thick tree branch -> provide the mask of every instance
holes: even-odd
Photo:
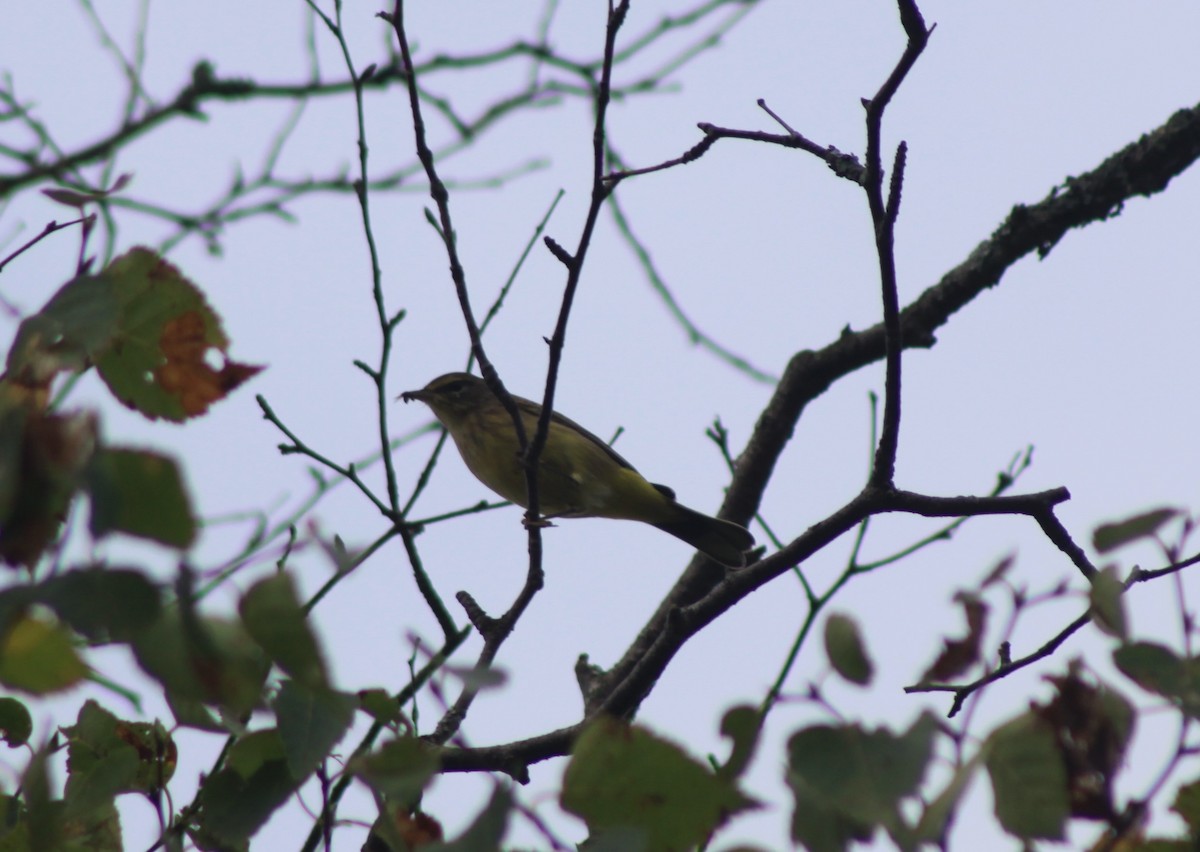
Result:
[[[746,569],[730,572],[710,595],[693,605],[672,608],[653,641],[619,680],[614,682],[612,671],[600,677],[600,698],[589,703],[587,717],[604,714],[626,717],[632,714],[663,672],[670,661],[689,639],[743,598],[822,549],[871,515],[890,512],[906,512],[933,517],[1018,514],[1036,518],[1070,495],[1061,488],[1033,494],[1008,497],[940,497],[868,487],[859,496],[833,514],[814,525],[782,551]],[[487,748],[449,749],[442,753],[444,771],[492,770],[504,772],[520,782],[526,781],[529,764],[566,754],[582,723],[529,739]]]
[[[1176,113],[1163,125],[1107,159],[1094,170],[1071,180],[1036,205],[1015,207],[1003,224],[962,262],[900,312],[903,347],[933,347],[936,332],[953,314],[1000,280],[1007,269],[1031,251],[1043,256],[1071,229],[1112,217],[1132,197],[1154,195],[1200,158],[1200,106]],[[821,395],[835,381],[884,356],[884,332],[882,324],[857,332],[847,331],[822,350],[798,352],[789,363],[775,393],[766,406],[742,455],[722,510],[723,516],[744,522],[753,516],[776,464],[806,406]],[[672,656],[666,637],[687,607],[705,599],[726,577],[707,560],[695,559],[619,661],[598,681],[593,706],[628,712],[638,704]],[[731,575],[731,589],[760,584],[777,575],[780,562],[796,564],[817,545],[834,540],[869,512],[894,511],[861,497],[815,525],[786,548],[789,555],[764,570],[752,565],[745,581]],[[723,591],[687,617],[711,620],[708,609],[725,610],[740,598],[732,591]],[[934,510],[941,499],[901,494],[913,511]],[[1046,508],[1066,497],[1065,491],[1003,499],[1041,501]],[[977,513],[1016,510],[1019,504],[979,503]]]

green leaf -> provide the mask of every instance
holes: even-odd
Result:
[[[12,625],[25,618],[29,606],[37,602],[37,586],[14,585],[0,593],[0,636],[5,635]]]
[[[992,732],[986,743],[986,765],[992,783],[996,815],[1001,825],[1006,831],[1024,840],[1039,838],[1051,840],[1063,840],[1065,824],[1070,811],[1066,772],[1052,729],[1032,713],[1026,713]]]
[[[24,703],[12,697],[2,696],[0,700],[0,732],[3,736],[4,741],[11,749],[20,746],[27,742],[32,732],[32,723],[31,716]]]
[[[178,725],[194,728],[220,734],[229,734],[229,727],[225,724],[206,706],[199,700],[181,697],[166,690],[166,701]]]
[[[286,573],[278,573],[258,582],[248,590],[239,603],[239,613],[247,631],[277,665],[302,684],[312,687],[328,687],[325,664],[298,599],[292,577]]]
[[[126,641],[155,622],[161,613],[161,595],[158,587],[138,570],[95,567],[66,572],[41,583],[36,589],[36,598],[52,608],[58,616],[75,630],[91,640],[113,639],[117,641]]]
[[[624,826],[618,827],[603,829],[590,835],[585,842],[578,847],[582,852],[646,852],[650,848],[646,829]]]
[[[0,641],[0,682],[9,687],[38,695],[60,691],[73,686],[86,676],[88,669],[76,653],[69,634],[59,626],[26,616],[12,624]]]
[[[735,706],[723,715],[720,732],[732,741],[732,747],[729,759],[716,771],[719,777],[732,780],[741,776],[751,761],[761,732],[762,718],[757,708],[749,706]]]
[[[614,828],[629,827],[645,831],[649,852],[691,848],[703,841],[732,814],[757,806],[755,802],[741,793],[731,781],[720,778],[677,746],[659,738],[644,729],[613,720],[600,720],[588,726],[576,743],[565,773],[560,801],[564,809],[584,819],[593,835]]]
[[[132,791],[152,795],[161,791],[173,776],[177,765],[178,754],[177,747],[169,731],[157,720],[151,723],[143,722],[133,722],[121,720],[117,726],[118,737],[135,748],[139,757],[138,771],[133,783]]]
[[[868,655],[857,623],[847,615],[833,614],[826,620],[824,635],[826,653],[832,667],[846,680],[860,686],[867,686],[872,680],[874,667]]]
[[[244,735],[231,749],[225,767],[206,780],[199,794],[201,808],[198,826],[200,830],[234,846],[244,844],[291,795],[299,785],[288,770],[282,743],[277,730],[268,729]]]
[[[61,729],[67,739],[67,774],[66,799],[68,816],[81,816],[107,805],[112,805],[116,794],[138,790],[134,780],[138,771],[138,751],[118,735],[119,720],[111,713],[89,698],[80,709],[75,724]]]
[[[797,797],[797,815],[793,823],[794,832],[801,813],[826,813],[827,830],[823,833],[830,838],[857,837],[877,825],[892,828],[898,824],[900,801],[917,793],[931,756],[938,721],[929,713],[923,713],[905,733],[898,736],[885,729],[867,731],[856,725],[831,726],[820,725],[801,730],[789,739],[788,781]]]
[[[358,704],[356,697],[321,688],[307,688],[292,680],[285,680],[280,688],[273,703],[286,759],[292,776],[297,779],[305,779],[343,737],[351,723]]]
[[[375,751],[352,760],[346,769],[352,773],[389,800],[407,807],[417,802],[425,787],[440,768],[440,762],[435,750],[423,741],[413,737],[399,737],[384,744]]]
[[[502,848],[501,844],[507,829],[508,822],[512,809],[513,801],[511,793],[504,785],[497,784],[487,805],[459,837],[449,842],[429,844],[421,847],[421,852],[493,852]]]
[[[1148,641],[1122,644],[1113,654],[1114,663],[1124,674],[1144,688],[1163,696],[1174,697],[1183,693],[1186,682],[1186,673],[1183,661],[1169,647]]]
[[[90,530],[96,538],[115,531],[144,538],[181,549],[189,548],[196,536],[196,523],[180,472],[173,459],[153,452],[127,449],[106,448],[96,453],[87,472],[87,485],[92,507]]]
[[[61,728],[68,744],[66,798],[70,813],[84,813],[112,800],[116,794],[138,792],[149,794],[160,790],[173,775],[177,757],[176,747],[168,732],[158,723],[130,722],[118,718],[90,699],[81,708],[75,725]]]
[[[913,840],[918,843],[939,844],[945,839],[945,834],[957,807],[982,763],[983,753],[978,752],[957,770],[945,788],[924,809],[913,832]]]
[[[175,772],[176,753],[174,741],[159,722],[133,722],[120,719],[90,699],[80,710],[76,724],[60,729],[67,740],[67,776],[66,795],[67,809],[70,814],[83,814],[108,803],[119,793],[152,793],[162,790]]]
[[[68,777],[65,800],[67,804],[65,816],[70,817],[82,816],[112,805],[118,793],[131,791],[133,782],[138,770],[138,755],[131,746],[115,750],[98,759],[86,772],[71,772]]]
[[[358,691],[359,707],[377,721],[389,725],[400,721],[404,717],[396,700],[387,690],[380,688],[371,688]]]
[[[1170,809],[1180,815],[1189,828],[1189,835],[1194,838],[1200,836],[1200,779],[1180,787]]]
[[[117,727],[119,721],[117,717],[99,705],[95,700],[89,699],[80,707],[75,724],[71,726],[63,726],[61,730],[67,741],[67,770],[72,775],[89,773],[103,758],[115,751],[134,751],[133,747],[118,736]]]
[[[1093,534],[1093,547],[1100,553],[1105,553],[1142,538],[1154,536],[1162,525],[1181,514],[1179,509],[1164,507],[1135,515],[1120,521],[1102,524],[1096,528]]]
[[[162,684],[170,699],[189,701],[203,701],[211,696],[199,677],[192,659],[194,655],[199,657],[201,649],[211,644],[211,640],[197,640],[185,633],[177,605],[163,610],[155,623],[135,637],[131,645],[138,663],[143,670]]]
[[[217,705],[236,718],[259,705],[263,686],[269,667],[259,648],[238,624],[216,619],[182,618],[176,606],[166,610],[154,625],[138,634],[131,644],[140,667],[166,687],[172,706],[188,709],[187,717],[178,719],[181,724],[191,724],[194,709],[189,702],[201,702]]]
[[[1139,840],[1136,846],[1132,845],[1127,847],[1118,845],[1122,852],[1195,852],[1195,845],[1192,839],[1167,839],[1151,837]]]
[[[59,849],[63,825],[62,815],[63,803],[51,799],[52,778],[50,772],[48,747],[44,746],[36,751],[26,767],[20,785],[26,810],[29,842],[29,848],[33,850],[50,850]]]
[[[25,319],[19,327],[8,355],[7,368],[10,378],[27,385],[45,385],[60,371],[82,371],[110,345],[116,332],[118,309],[116,295],[110,281],[103,277],[83,276],[72,280],[62,287],[39,312]]]
[[[810,852],[842,852],[850,847],[853,841],[864,843],[870,840],[876,827],[863,824],[828,806],[817,792],[793,783],[795,798],[791,827],[791,837]]]
[[[268,728],[247,733],[240,737],[230,750],[225,765],[245,779],[250,778],[266,764],[285,759],[285,751],[282,737],[276,728]]]
[[[1089,596],[1092,609],[1093,622],[1104,632],[1121,639],[1128,639],[1128,624],[1123,602],[1124,587],[1117,575],[1116,566],[1109,566],[1092,576]]]
[[[0,849],[4,852],[28,852],[30,847],[29,830],[26,808],[18,797],[0,793]]]
[[[119,400],[150,418],[162,417],[179,422],[198,415],[262,368],[228,362],[218,371],[205,361],[210,349],[224,353],[229,345],[219,319],[197,287],[150,249],[136,248],[111,262],[102,275],[111,282],[120,308],[114,343],[96,364],[104,381]]]
[[[1119,670],[1143,688],[1170,699],[1194,718],[1200,718],[1200,660],[1193,658],[1185,660],[1179,657],[1170,649],[1160,644],[1147,642],[1125,643],[1114,652],[1114,661]]]
[[[62,822],[63,846],[54,848],[63,852],[124,852],[125,848],[123,841],[119,813],[113,800],[109,801],[85,812],[73,814],[69,807],[62,808],[58,817]]]
[[[473,691],[484,691],[501,687],[508,681],[508,675],[504,670],[492,667],[482,668],[471,666],[462,666],[444,665],[440,671],[459,679],[465,689]]]

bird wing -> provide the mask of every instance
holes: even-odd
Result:
[[[552,411],[551,416],[552,420],[576,431],[592,442],[622,467],[636,471],[636,468],[620,455],[607,443],[572,420],[560,414],[556,411]],[[513,396],[513,398],[523,412],[532,417],[536,421],[540,416],[542,406],[527,399]],[[528,438],[533,438],[532,433]]]

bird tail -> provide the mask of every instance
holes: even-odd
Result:
[[[754,538],[748,530],[735,523],[707,516],[678,504],[674,504],[678,511],[676,517],[666,521],[654,522],[653,526],[684,541],[716,561],[733,568],[744,567],[746,560],[745,553],[754,545]]]

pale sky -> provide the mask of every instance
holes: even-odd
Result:
[[[897,485],[938,495],[986,493],[1015,454],[1034,444],[1034,463],[1015,490],[1071,489],[1059,516],[1082,544],[1096,524],[1162,504],[1198,508],[1194,332],[1200,304],[1194,256],[1200,180],[1193,169],[1152,200],[1134,199],[1116,218],[1067,235],[1045,260],[1025,259],[941,330],[934,349],[907,353]],[[1135,4],[1075,2],[922,3],[934,36],[884,119],[886,151],[905,139],[910,150],[896,245],[902,304],[932,285],[999,225],[1014,204],[1032,204],[1200,98],[1200,5],[1182,0]],[[260,417],[257,393],[308,443],[342,464],[378,449],[372,385],[351,361],[377,362],[380,347],[358,206],[347,196],[315,196],[289,205],[296,222],[254,217],[224,231],[220,258],[190,237],[169,254],[223,316],[235,358],[269,368],[205,417],[183,427],[149,422],[113,403],[94,374],[81,382],[71,405],[100,408],[106,441],[152,447],[182,458],[198,511],[211,518],[259,510],[280,518],[311,490],[306,461],[275,450],[284,437]],[[727,139],[694,164],[624,182],[618,198],[683,310],[707,335],[777,376],[791,355],[880,320],[870,219],[862,192],[804,153]],[[615,445],[648,479],[670,485],[687,506],[714,513],[728,477],[705,430],[718,415],[740,451],[771,391],[688,343],[604,213],[580,284],[558,385],[557,408]],[[904,48],[894,5],[856,1],[759,3],[711,49],[667,78],[676,89],[629,98],[610,109],[611,143],[634,167],[676,157],[700,140],[697,122],[779,133],[757,98],[812,140],[861,155],[865,144],[860,99],[874,93]],[[547,583],[499,656],[509,682],[478,700],[462,732],[472,745],[507,742],[577,722],[581,705],[571,666],[581,652],[603,667],[617,659],[692,555],[685,545],[643,524],[565,520],[544,534]],[[1014,635],[1014,655],[1030,652],[1082,611],[1082,579],[1025,518],[971,521],[955,538],[850,584],[831,605],[862,625],[879,674],[866,691],[829,677],[819,640],[806,646],[786,690],[802,696],[813,679],[846,718],[903,729],[925,708],[944,715],[948,697],[904,695],[947,638],[964,630],[954,591],[973,587],[1003,555],[1016,554],[1015,580],[1038,594],[1066,579],[1079,594],[1027,613]],[[456,191],[451,200],[475,311],[485,311],[559,188],[567,192],[546,232],[569,248],[577,241],[589,189],[590,109],[574,100],[505,121],[441,167],[444,178],[477,181],[541,159],[548,165],[491,190]],[[805,614],[800,584],[785,575],[702,632],[673,662],[637,718],[701,757],[728,753],[716,730],[728,706],[762,700]],[[9,18],[0,33],[0,64],[64,150],[75,150],[118,125],[124,80],[79,6],[61,3]],[[204,58],[222,75],[277,84],[305,79],[305,4],[220,2],[151,6],[144,80],[153,99],[169,100]],[[468,343],[440,245],[424,218],[420,176],[409,192],[371,196],[388,310],[407,310],[394,341],[390,397],[464,365]],[[289,103],[208,106],[206,122],[177,119],[123,150],[115,170],[135,174],[126,197],[191,212],[218,200],[236,168],[255,176]],[[404,684],[411,632],[434,643],[439,632],[413,585],[401,546],[393,542],[342,582],[313,614],[338,686],[347,690]],[[841,381],[804,413],[761,509],[780,536],[791,539],[859,491],[870,463],[868,392],[883,393],[881,363]],[[510,508],[431,527],[418,539],[425,566],[463,624],[453,593],[464,588],[494,615],[518,592],[527,563],[519,510]],[[560,263],[536,245],[485,344],[511,391],[539,397],[564,278]],[[413,3],[409,23],[417,57],[478,52],[534,36],[541,3]],[[777,706],[744,789],[773,807],[738,819],[713,844],[786,848],[791,799],[783,784],[783,743],[796,728],[829,718],[810,703]],[[279,159],[278,174],[296,180],[356,170],[353,103],[344,98],[312,101]],[[979,736],[1050,692],[1042,679],[1078,655],[1143,708],[1150,699],[1110,667],[1111,641],[1088,627],[1052,659],[988,690],[970,729]],[[46,241],[4,271],[0,294],[32,313],[72,274],[79,236],[73,230]],[[372,166],[379,174],[414,161],[405,93],[396,87],[366,100]],[[1181,646],[1176,594],[1197,594],[1187,574],[1129,595],[1134,636]],[[361,548],[387,525],[353,488],[339,485],[311,515],[319,533]],[[471,117],[522,81],[522,68],[430,76],[428,86]],[[454,776],[437,779],[425,803],[452,835],[471,820],[490,788],[487,778]],[[413,515],[428,517],[491,497],[449,451]],[[0,257],[69,211],[29,190],[0,207]],[[572,58],[600,55],[602,3],[560,8],[549,41]],[[1174,726],[1145,718],[1120,796],[1139,795],[1163,764]],[[951,838],[955,848],[1019,848],[995,836],[987,780],[980,778]],[[564,761],[539,764],[520,796],[571,843],[584,832],[553,803]],[[389,32],[371,4],[351,3],[343,10],[357,67],[380,61]],[[174,803],[186,803],[221,738],[182,731]],[[890,517],[874,521],[864,554],[882,557],[937,527],[930,522]],[[200,569],[221,564],[247,539],[249,522],[208,528],[189,559]],[[92,695],[131,719],[137,712],[112,694],[80,689],[34,709],[37,740]],[[253,848],[296,848],[311,821],[292,803],[257,836]],[[143,694],[146,715],[171,716],[122,650],[88,658]],[[114,540],[97,552],[172,578],[173,553]],[[123,210],[116,251],[171,235],[162,221]],[[122,800],[127,849],[145,849],[158,834],[150,807]],[[128,55],[136,20],[134,4],[98,4],[107,30]],[[329,577],[330,561],[310,547],[288,564],[309,594]],[[631,39],[689,3],[634,3],[623,38]],[[239,593],[273,567],[273,557],[237,574],[205,610],[228,613]],[[815,583],[832,581],[850,551],[845,538],[804,566]],[[689,43],[673,39],[616,76],[620,83],[662,66]],[[415,478],[434,442],[429,435],[395,455],[402,486]],[[427,409],[395,403],[388,411],[395,436],[428,422]],[[337,47],[320,26],[315,34],[323,76],[345,77]],[[1159,567],[1161,558],[1148,548],[1121,554],[1121,566]],[[368,796],[347,797],[340,816],[371,820]],[[515,818],[509,844],[542,845],[527,823]],[[365,831],[343,828],[334,848],[358,849]],[[421,731],[430,731],[440,708],[422,694]],[[1096,827],[1072,825],[1072,847],[1094,840]],[[990,650],[1008,610],[996,596]],[[0,125],[0,143],[22,144],[12,122]],[[429,118],[432,139],[448,140],[446,123]],[[469,666],[479,646],[473,639],[454,662]],[[339,747],[347,755],[366,725],[359,723]],[[1175,828],[1160,796],[1155,825]],[[382,489],[378,466],[363,476]]]

